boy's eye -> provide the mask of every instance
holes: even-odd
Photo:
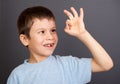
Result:
[[[56,29],[52,29],[51,32],[56,32]]]
[[[45,31],[41,31],[41,33],[45,33]]]
[[[37,33],[43,34],[46,32],[44,31],[40,31]]]

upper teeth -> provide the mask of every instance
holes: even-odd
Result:
[[[49,47],[53,45],[53,43],[49,44],[46,44],[44,45]]]

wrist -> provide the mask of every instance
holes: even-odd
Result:
[[[94,39],[88,31],[87,30],[85,31],[81,34],[77,36],[78,39],[84,43],[88,43],[92,40]]]
[[[85,39],[90,35],[88,31],[86,30],[83,32],[82,32],[76,36],[77,38],[81,40],[81,39]]]

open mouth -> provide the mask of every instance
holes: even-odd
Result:
[[[45,47],[49,47],[50,48],[54,46],[54,43],[49,43],[44,45]]]

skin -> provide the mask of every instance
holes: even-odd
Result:
[[[85,25],[83,20],[84,16],[83,10],[84,9],[80,8],[80,15],[78,15],[77,11],[73,8],[75,7],[71,7],[71,12],[67,10],[64,10],[64,12],[68,18],[66,21],[66,26],[64,30],[66,33],[79,39],[90,51],[93,57],[92,64],[92,72],[97,72],[110,70],[113,66],[113,62],[110,56],[109,55],[101,45],[92,37],[90,33],[86,30]],[[23,45],[28,46],[28,48],[30,52],[30,56],[29,63],[36,63],[44,60],[53,53],[54,50],[56,46],[58,41],[58,37],[57,37],[55,21],[52,19],[47,20],[49,19],[43,18],[45,19],[39,20],[41,19],[35,19],[30,31],[30,39],[26,37],[26,36],[22,34],[20,35],[20,39],[23,44]]]

